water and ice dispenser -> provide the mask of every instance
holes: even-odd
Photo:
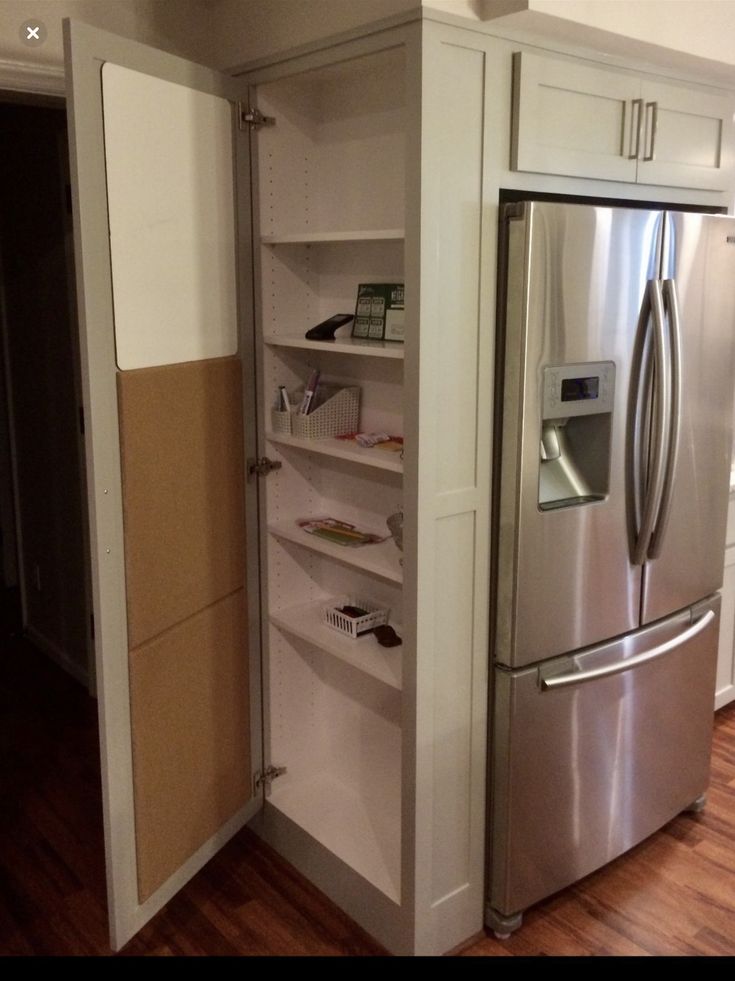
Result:
[[[543,370],[543,381],[538,503],[541,510],[549,510],[585,504],[604,499],[609,491],[610,456],[615,374],[615,364],[607,362],[547,366]]]

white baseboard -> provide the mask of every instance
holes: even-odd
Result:
[[[54,642],[50,640],[41,632],[30,624],[25,624],[24,633],[28,639],[63,669],[86,687],[88,687],[88,673],[85,668],[72,660],[67,653]]]

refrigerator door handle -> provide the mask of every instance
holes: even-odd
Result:
[[[638,533],[633,546],[631,560],[634,565],[642,565],[646,561],[649,545],[660,509],[666,466],[667,434],[669,430],[670,392],[670,368],[666,356],[665,321],[662,284],[660,280],[649,280],[648,285],[651,319],[653,324],[654,398],[652,445],[651,458],[645,496]]]
[[[684,631],[671,639],[635,656],[611,665],[579,672],[571,672],[549,677],[540,676],[540,686],[542,690],[551,690],[575,685],[627,671],[654,660],[685,644],[707,628],[716,615],[714,610],[710,609],[696,620]]]
[[[676,283],[674,279],[665,279],[663,283],[663,292],[664,308],[668,315],[670,341],[669,345],[671,377],[671,408],[669,418],[668,450],[663,482],[663,486],[657,519],[648,550],[648,558],[655,559],[660,554],[670,513],[676,463],[678,454],[681,419],[681,330]]]

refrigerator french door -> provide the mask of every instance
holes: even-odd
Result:
[[[490,883],[486,921],[501,935],[519,926],[522,910],[618,856],[689,806],[699,806],[708,782],[719,609],[730,463],[735,317],[735,220],[719,216],[525,201],[508,209],[499,501],[496,531]]]

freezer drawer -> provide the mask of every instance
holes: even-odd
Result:
[[[696,800],[708,786],[720,601],[719,596],[617,641],[516,671],[496,670],[491,818],[490,907],[509,916],[585,876],[647,837]]]

